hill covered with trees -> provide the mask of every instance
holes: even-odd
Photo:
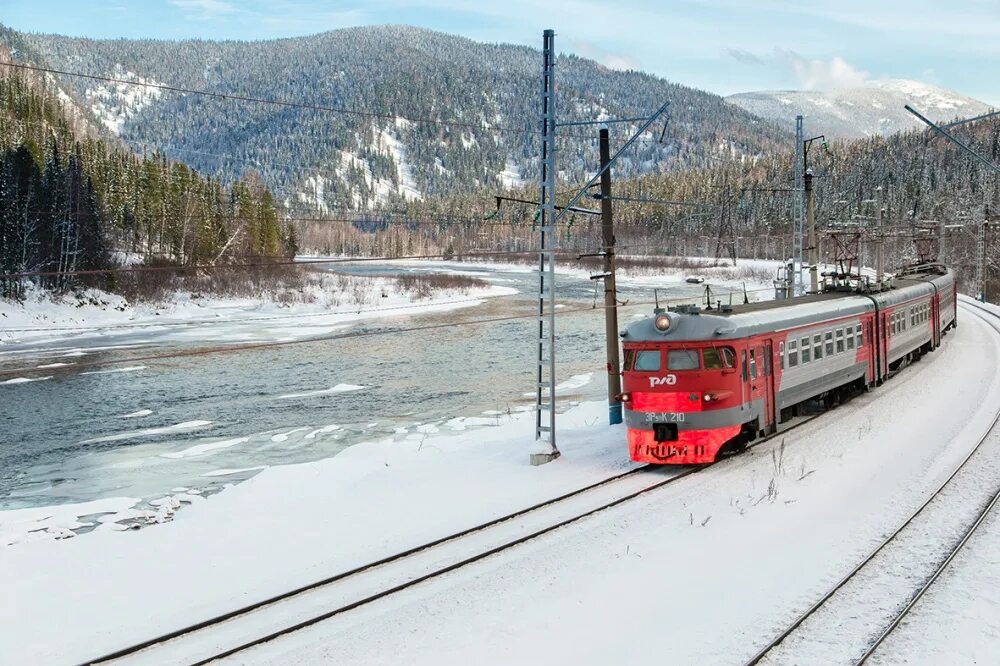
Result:
[[[137,262],[186,266],[291,255],[295,249],[294,233],[279,220],[271,195],[253,173],[227,186],[155,151],[140,156],[111,140],[102,139],[84,123],[74,121],[38,77],[0,68],[0,274],[32,273],[43,286],[64,291],[78,280],[65,272],[91,271]],[[23,279],[0,279],[0,296],[18,297],[24,285]],[[107,276],[90,281],[114,289],[114,278]]]
[[[372,26],[346,29],[300,38],[246,42],[123,40],[97,40],[20,33],[0,28],[0,42],[13,47],[15,60],[130,82],[168,84],[195,90],[290,102],[299,106],[277,106],[69,76],[54,76],[54,83],[107,132],[116,135],[136,149],[155,150],[229,182],[251,166],[292,214],[315,216],[345,209],[391,208],[404,200],[515,186],[537,177],[541,54],[537,50],[520,46],[478,43],[461,37],[405,26]],[[557,105],[560,120],[634,117],[652,112],[666,101],[671,101],[669,126],[662,144],[660,123],[618,167],[622,176],[703,167],[721,159],[763,156],[788,140],[789,133],[726,102],[723,98],[639,72],[611,70],[591,60],[563,54],[558,58]],[[559,140],[560,169],[569,181],[594,168],[597,161],[596,127],[567,127]],[[336,113],[316,107],[338,108],[348,112]]]

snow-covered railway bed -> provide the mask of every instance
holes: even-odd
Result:
[[[624,502],[696,472],[699,468],[658,468],[644,465],[606,480],[455,534],[252,605],[97,658],[87,663],[140,664],[203,664],[238,652],[364,605],[514,546],[597,512]]]
[[[850,572],[750,660],[747,664],[789,664],[793,663],[860,664],[871,658],[941,574],[993,509],[1000,495],[1000,434],[996,426],[1000,413],[999,409],[992,424],[969,454],[931,496]],[[975,314],[988,322],[1000,333],[1000,315],[988,312]]]
[[[171,663],[200,665],[233,655],[390,596],[418,584],[472,564],[598,513],[620,505],[705,469],[701,467],[662,467],[644,465],[591,485],[480,525],[286,593],[90,660],[94,664],[154,664]],[[752,446],[757,446],[807,424],[822,415],[799,418],[779,434],[761,440]]]
[[[326,663],[395,664],[402,654],[410,665],[542,663],[580,665],[647,662],[741,664],[827,590],[931,496],[993,425],[1000,400],[1000,335],[963,306],[962,326],[949,335],[944,346],[873,392],[855,399],[785,441],[780,437],[665,488],[417,586],[235,655],[223,662],[247,664]],[[933,525],[935,535],[945,533],[946,526]]]

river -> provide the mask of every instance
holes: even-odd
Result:
[[[188,488],[207,494],[246,479],[268,466],[308,462],[330,457],[359,442],[423,437],[436,432],[459,431],[473,439],[477,429],[500,423],[509,413],[533,408],[535,325],[533,317],[488,323],[309,342],[255,350],[184,357],[141,364],[141,370],[92,374],[61,371],[48,380],[0,387],[0,509],[45,506],[121,496],[152,500]],[[602,302],[594,287],[601,284],[579,276],[559,278],[556,294],[564,312],[557,317],[558,381],[567,384],[559,394],[563,402],[605,398],[604,322],[601,309],[573,312]],[[530,272],[471,265],[460,271],[519,290],[515,295],[488,299],[480,305],[442,313],[401,315],[359,322],[344,331],[369,331],[531,314],[535,308],[536,276]],[[110,349],[106,338],[74,337],[24,348],[5,347],[0,363],[44,363],[86,349],[88,361],[116,359],[202,345],[197,335],[162,343],[146,331],[116,336]],[[444,270],[441,266],[337,265],[337,271],[374,275]],[[663,297],[698,299],[703,287],[676,283],[660,292]],[[620,298],[635,303],[652,299],[652,288],[628,286],[620,284]],[[621,324],[652,309],[647,305],[629,305],[620,311]]]

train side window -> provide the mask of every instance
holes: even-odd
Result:
[[[798,364],[798,359],[797,344],[795,340],[790,340],[788,343],[788,367],[796,367]]]
[[[863,346],[863,341],[862,324],[857,324],[856,329],[857,347],[860,348]]]
[[[822,338],[821,334],[816,334],[813,338],[813,360],[819,360],[823,357]]]
[[[825,333],[825,351],[827,356],[831,356],[834,352],[833,334],[830,330]]]
[[[841,354],[845,350],[843,329],[836,329],[836,352]]]
[[[732,369],[736,367],[735,358],[735,351],[730,347],[723,347],[718,349],[721,353],[723,362],[725,368]]]
[[[805,337],[801,339],[801,362],[804,364],[810,362],[810,346],[809,337]]]
[[[779,350],[780,364],[781,370],[785,368],[785,342],[779,342]]]
[[[646,372],[659,371],[661,368],[661,353],[658,351],[646,350],[648,351],[638,351],[635,358],[634,366],[634,370]]]
[[[699,369],[699,354],[697,349],[681,349],[679,350],[669,350],[667,360],[667,369],[676,371],[693,370]]]
[[[747,367],[747,361],[746,352],[744,349],[741,353],[741,373],[742,381],[746,382],[748,378]]]
[[[757,368],[755,351],[752,348],[749,353],[749,359],[750,379],[757,379]]]
[[[631,349],[626,349],[624,352],[624,358],[623,369],[632,371],[635,357],[635,351]]]
[[[855,339],[853,327],[850,326],[845,329],[846,340],[845,338],[846,348],[849,350],[853,350],[855,346]]]

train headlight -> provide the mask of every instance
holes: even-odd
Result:
[[[671,324],[670,318],[665,314],[660,314],[655,317],[654,321],[654,325],[656,329],[662,332],[666,332],[670,328]]]

